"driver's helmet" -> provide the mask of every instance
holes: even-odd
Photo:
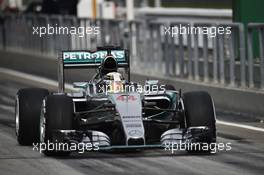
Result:
[[[120,73],[116,72],[111,72],[106,74],[106,79],[108,83],[107,84],[107,91],[110,92],[114,93],[123,92],[124,88],[124,84],[123,81],[124,79]]]
[[[111,72],[117,72],[117,69],[118,67],[116,59],[111,55],[107,55],[109,56],[106,56],[104,60],[102,61],[100,69],[101,75],[101,76],[105,76],[107,74]]]

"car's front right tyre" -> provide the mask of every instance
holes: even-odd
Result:
[[[56,95],[51,95],[47,96],[45,100],[41,117],[40,128],[40,132],[41,142],[46,144],[46,149],[48,145],[48,143],[54,144],[57,144],[57,142],[54,142],[53,135],[55,130],[72,130],[73,128],[73,119],[74,115],[73,104],[72,98],[66,95],[58,94],[54,94]],[[70,153],[69,150],[51,150],[45,149],[47,150],[43,151],[44,154],[48,156],[64,155],[68,155]]]

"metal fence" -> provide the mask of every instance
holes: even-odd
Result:
[[[255,79],[258,77],[260,78],[259,85],[260,89],[264,90],[264,24],[256,23],[252,23],[248,24],[248,33],[247,37],[248,49],[248,62],[249,82],[249,87],[252,88],[256,87]],[[253,31],[256,30],[257,30],[258,34],[259,58],[254,58],[253,49],[254,46],[253,41]],[[254,69],[256,65],[257,67],[258,65],[258,69],[257,71]]]
[[[118,45],[130,49],[132,70],[136,72],[151,75],[157,75],[182,78],[207,83],[213,83],[218,85],[243,88],[264,89],[264,52],[263,48],[264,24],[249,24],[246,29],[242,23],[225,23],[221,24],[211,23],[194,23],[178,22],[166,23],[142,20],[138,21],[110,20],[77,18],[73,16],[19,15],[6,15],[2,17],[0,25],[0,48],[10,51],[20,52],[48,56],[56,58],[60,50],[77,49],[96,49],[97,46],[110,45]],[[39,35],[33,34],[34,30],[33,27],[48,27],[48,25],[55,27],[87,27],[91,26],[100,28],[99,34],[59,34],[44,35],[40,37]],[[231,33],[217,34],[212,37],[211,34],[204,34],[190,33],[170,35],[166,34],[166,28],[180,26],[189,27],[231,27]],[[259,55],[254,59],[253,48],[253,31],[257,31],[259,40]]]
[[[38,54],[49,55],[53,56],[57,55],[59,50],[76,49],[95,49],[99,45],[111,44],[118,45],[125,45],[122,43],[123,39],[121,39],[124,26],[122,21],[114,20],[109,21],[105,20],[95,20],[80,18],[69,16],[49,16],[41,15],[37,16],[29,15],[22,16],[10,15],[5,15],[4,18],[4,22],[0,30],[2,32],[4,32],[5,38],[4,45],[6,50],[15,51],[20,51]],[[71,28],[75,27],[76,31],[82,27],[86,27],[89,26],[100,26],[101,31],[100,35],[92,34],[81,33],[75,32],[77,34],[71,34],[62,30],[60,31],[64,33],[55,33],[54,30],[58,30],[59,27],[71,29]],[[46,28],[46,33],[48,30],[48,25],[52,27],[53,34],[45,34],[41,36],[38,34],[34,33],[34,28],[38,27],[39,30],[42,26]]]

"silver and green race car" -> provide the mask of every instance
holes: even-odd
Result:
[[[204,151],[199,148],[193,150],[191,144],[195,143],[196,145],[211,144],[216,142],[215,111],[213,101],[208,93],[202,91],[181,93],[181,90],[176,90],[172,85],[162,85],[156,80],[147,80],[143,85],[130,81],[129,51],[116,47],[102,47],[94,51],[63,51],[61,56],[58,61],[58,93],[51,93],[47,89],[37,88],[29,88],[21,89],[17,92],[15,116],[17,140],[19,144],[24,145],[40,144],[45,146],[43,153],[47,155],[68,154],[79,149],[79,145],[89,147],[88,151],[127,149],[168,148],[174,145],[186,146],[186,151]],[[92,79],[86,82],[77,82],[73,83],[74,90],[69,92],[65,90],[64,73],[64,69],[81,69],[96,68],[97,72]],[[125,75],[125,79],[120,71]],[[51,143],[53,147],[49,149]]]

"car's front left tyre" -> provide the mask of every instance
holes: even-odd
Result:
[[[206,144],[213,147],[209,147],[211,148],[207,150],[203,150],[202,148],[198,149],[194,149],[188,150],[186,151],[193,152],[206,152],[210,151],[215,147],[213,146],[216,142],[216,121],[215,110],[213,101],[211,97],[207,92],[201,91],[196,91],[192,92],[188,92],[183,94],[184,105],[186,118],[186,123],[188,128],[194,127],[198,127],[203,126],[208,128],[208,132],[205,137],[202,138],[202,144],[199,145]]]

